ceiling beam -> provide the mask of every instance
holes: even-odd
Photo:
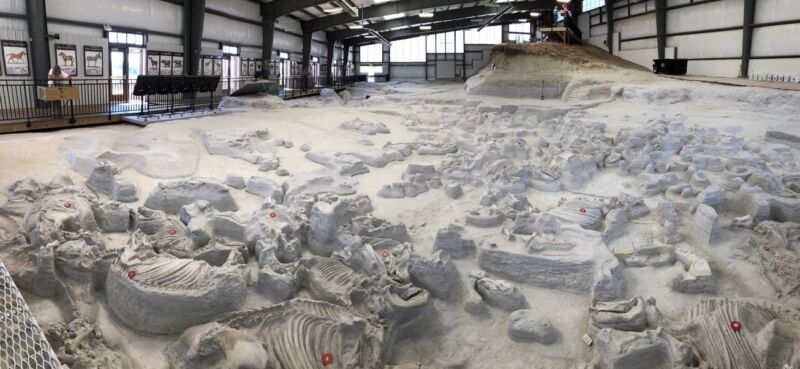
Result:
[[[411,28],[381,33],[382,36],[389,41],[411,38],[423,35],[432,34],[449,31],[479,27],[480,23],[476,23],[469,19],[464,19],[432,24],[432,29],[423,31],[418,28]],[[376,42],[375,38],[371,39],[363,36],[347,40],[350,45],[359,46]],[[522,16],[518,14],[506,14],[495,20],[499,23],[503,23],[515,21]]]
[[[406,17],[387,21],[377,22],[371,25],[370,28],[381,32],[397,28],[406,27],[414,27],[425,24],[469,18],[494,15],[498,13],[501,9],[496,7],[476,6],[474,7],[464,8],[435,12],[434,18],[420,18],[417,16]],[[337,30],[329,33],[335,40],[339,40],[359,36],[368,32],[365,30],[357,30],[345,29],[343,30]],[[512,11],[517,11],[522,10],[528,12],[534,10],[544,9],[550,11],[550,7],[543,7],[540,2],[521,2],[519,3],[511,3],[514,7]]]
[[[380,18],[388,15],[432,8],[442,6],[457,5],[468,1],[465,0],[403,0],[375,5],[367,7],[361,9],[363,19]],[[345,13],[339,14],[317,19],[313,21],[313,31],[317,31],[326,30],[335,26],[354,22],[362,19]],[[275,0],[278,1],[286,1],[284,0]]]

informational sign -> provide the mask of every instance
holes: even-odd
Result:
[[[222,75],[223,70],[222,65],[223,67],[222,59],[220,58],[216,58],[212,61],[214,62],[214,66],[213,75]]]
[[[77,49],[76,45],[60,44],[55,44],[55,49],[56,63],[61,69],[65,73],[70,76],[78,76],[77,59]]]
[[[160,60],[159,75],[172,75],[172,53],[160,52]]]
[[[160,70],[159,68],[160,62],[160,53],[155,51],[148,51],[146,59],[147,69],[147,75],[158,75]]]
[[[179,53],[173,53],[172,56],[172,75],[183,75],[183,63],[184,61],[183,54]]]
[[[248,72],[248,62],[246,58],[242,58],[240,64],[240,74],[241,76],[245,76],[249,75]]]
[[[262,64],[263,64],[261,59],[256,59],[255,70],[257,72],[261,72],[262,70]]]
[[[25,41],[5,40],[1,40],[0,45],[2,45],[3,55],[6,75],[11,76],[26,76],[30,75],[28,43]]]
[[[256,63],[254,59],[250,59],[249,61],[248,59],[248,74],[245,75],[249,76],[253,76],[255,73],[255,67]]]
[[[202,72],[203,70],[203,75],[209,76],[213,75],[213,67],[214,61],[212,57],[205,57],[201,60],[203,61],[203,65]]]
[[[84,58],[84,75],[88,77],[95,76],[103,76],[103,48],[99,46],[83,46]]]

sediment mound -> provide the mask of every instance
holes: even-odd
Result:
[[[570,45],[555,43],[536,43],[534,44],[503,44],[495,46],[489,64],[466,82],[468,94],[515,98],[553,98],[560,97],[575,88],[581,89],[583,95],[593,98],[605,98],[609,96],[611,83],[630,74],[642,76],[642,68],[624,60],[610,55],[595,47],[579,45]]]

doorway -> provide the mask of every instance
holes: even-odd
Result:
[[[111,46],[110,51],[111,55],[110,60],[110,74],[112,86],[112,90],[111,98],[112,102],[119,102],[126,103],[130,101],[132,90],[132,85],[140,74],[144,74],[146,49],[145,48],[122,46]]]

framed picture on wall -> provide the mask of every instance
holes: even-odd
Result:
[[[262,60],[260,59],[256,59],[255,62],[255,72],[261,72],[262,70]]]
[[[9,76],[29,76],[30,74],[28,45],[26,41],[5,40],[1,40],[0,45],[2,45],[4,65],[5,65],[5,73]]]
[[[203,75],[209,76],[213,75],[213,67],[214,61],[211,57],[207,57],[207,56],[202,58],[203,64],[203,69],[202,67]]]
[[[56,64],[60,67],[62,71],[70,76],[78,76],[77,59],[77,49],[76,45],[62,44],[54,44],[55,52]]]
[[[251,59],[249,60],[248,61],[248,74],[245,75],[249,76],[253,76],[255,73],[255,67],[256,63],[255,60]]]
[[[92,77],[103,76],[103,48],[99,46],[83,46],[84,58],[84,74],[88,77]]]
[[[222,65],[222,59],[217,57],[213,60],[214,66],[213,75],[222,75],[223,70]]]
[[[160,64],[159,69],[160,71],[160,75],[172,75],[172,54],[163,52],[160,55]]]
[[[172,75],[183,75],[183,54],[179,53],[173,53],[172,56]]]
[[[247,76],[248,74],[248,69],[247,71],[248,66],[247,59],[245,58],[241,58],[240,65],[240,76]]]
[[[160,67],[159,69],[160,61],[160,53],[153,51],[147,51],[147,75],[159,75]]]

